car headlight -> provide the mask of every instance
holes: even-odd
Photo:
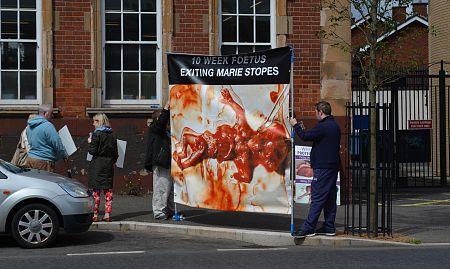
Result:
[[[62,183],[58,183],[59,186],[71,196],[76,198],[80,198],[89,197],[89,193],[87,189],[83,186],[75,183],[63,182]]]

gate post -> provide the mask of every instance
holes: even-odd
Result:
[[[394,167],[393,172],[394,170],[395,186],[396,188],[401,187],[407,187],[407,179],[403,179],[400,182],[399,171],[399,162],[397,152],[398,152],[397,133],[399,126],[398,122],[399,114],[399,109],[398,90],[400,86],[398,81],[391,84],[391,92],[392,100],[391,104],[392,122],[389,123],[392,124],[393,142],[394,146],[393,151],[393,159]]]
[[[439,72],[439,120],[440,144],[445,146],[440,146],[440,176],[441,186],[446,186],[447,182],[447,166],[446,153],[447,155],[446,148],[447,150],[446,143],[446,103],[445,80],[446,75],[444,69],[444,63],[441,59],[441,68]]]

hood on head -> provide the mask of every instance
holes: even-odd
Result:
[[[29,120],[28,121],[27,123],[30,128],[34,128],[38,126],[43,123],[47,122],[47,118],[46,120],[45,118],[41,116],[38,116],[34,118]]]

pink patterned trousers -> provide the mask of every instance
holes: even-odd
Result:
[[[105,197],[105,213],[110,214],[112,211],[112,200],[113,198],[112,189],[106,189],[104,190],[103,190]],[[93,190],[94,206],[94,216],[98,216],[99,211],[100,199],[100,190]]]

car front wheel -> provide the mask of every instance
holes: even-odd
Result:
[[[53,209],[43,204],[29,204],[18,210],[15,214],[12,220],[11,232],[13,237],[19,245],[25,248],[38,248],[50,245],[55,239],[59,228],[58,217]]]

